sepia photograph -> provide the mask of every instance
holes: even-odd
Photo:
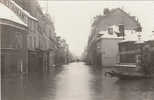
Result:
[[[1,95],[0,94],[1,100],[154,100],[154,1],[147,0],[129,0],[131,1],[123,0],[0,0],[0,61]]]

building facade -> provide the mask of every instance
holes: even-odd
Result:
[[[1,4],[2,3],[18,16],[21,21],[25,24],[27,25],[27,41],[26,45],[28,52],[27,54],[28,58],[28,63],[27,68],[28,66],[28,72],[32,72],[36,71],[36,72],[40,71],[42,72],[47,71],[49,66],[54,65],[55,61],[54,61],[56,46],[56,35],[53,22],[52,21],[47,14],[44,14],[41,9],[37,0],[0,0]]]
[[[98,56],[100,55],[97,49],[97,44],[102,44],[97,42],[99,42],[98,39],[103,36],[103,34],[99,34],[104,31],[108,31],[108,34],[115,33],[117,37],[123,37],[124,40],[124,37],[127,32],[128,31],[133,33],[131,34],[135,34],[137,33],[133,31],[139,31],[141,30],[141,26],[136,17],[132,16],[131,16],[127,13],[121,9],[119,8],[111,9],[110,11],[108,8],[104,9],[104,15],[99,15],[95,17],[94,16],[94,20],[91,26],[91,32],[88,39],[87,52],[87,62],[90,64],[98,65],[102,65],[102,57]],[[118,26],[118,30],[117,32],[114,30],[109,28],[113,26]],[[106,44],[107,45],[108,45],[107,41]],[[99,41],[102,42],[102,41],[104,40]],[[104,45],[100,46],[103,47],[103,46]],[[100,62],[101,60],[101,64]]]
[[[105,37],[103,35],[97,43],[97,54],[101,57],[99,58],[100,62],[100,66],[101,65],[105,67],[111,66],[111,67],[119,63],[120,62],[119,59],[119,44],[118,46],[119,42],[124,38],[112,37]]]
[[[9,73],[18,73],[27,72],[28,70],[28,66],[27,68],[28,62],[28,58],[27,41],[28,29],[27,24],[26,24],[11,10],[6,6],[0,2],[0,11],[5,11],[6,14],[0,15],[0,25],[1,43],[1,69],[2,75],[7,75]]]

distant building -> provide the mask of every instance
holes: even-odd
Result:
[[[127,13],[121,9],[119,8],[114,9],[110,10],[107,8],[105,9],[104,10],[104,15],[95,16],[94,21],[91,27],[91,32],[89,36],[87,49],[87,53],[88,63],[98,65],[102,65],[103,61],[101,60],[105,59],[101,57],[102,54],[97,54],[99,53],[97,49],[98,49],[97,46],[98,44],[101,45],[102,48],[101,49],[106,48],[104,47],[114,45],[113,48],[112,47],[109,49],[114,49],[116,50],[112,52],[117,52],[118,41],[119,43],[121,39],[119,37],[123,38],[124,40],[126,35],[135,34],[136,34],[137,31],[142,31],[141,25],[140,24],[136,18],[137,17],[131,16]],[[102,37],[106,35],[110,36],[112,35],[111,39],[109,36],[107,39]],[[102,33],[104,30],[104,32],[106,31],[105,35],[104,34],[99,34]],[[101,41],[106,41],[105,43]],[[114,37],[113,39],[113,35],[115,35]],[[102,51],[101,53],[104,51],[102,49]],[[110,60],[109,62],[112,63]],[[116,45],[115,43],[116,40]],[[110,51],[112,50],[108,50]],[[110,65],[109,63],[108,65]],[[110,64],[112,65],[114,64]],[[115,63],[115,60],[114,61]]]
[[[60,65],[69,63],[69,61],[70,57],[69,59],[70,55],[69,47],[65,40],[60,37],[57,37],[58,42],[57,46],[58,45],[57,49],[58,48],[55,55],[55,61],[56,65]]]

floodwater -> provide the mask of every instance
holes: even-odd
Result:
[[[105,77],[104,75],[104,71],[108,69],[102,69],[96,68],[93,66],[88,66],[81,62],[76,62],[78,63],[73,63],[66,65],[60,66],[52,69],[47,73],[38,73],[27,75],[13,76],[6,78],[2,78],[2,84],[1,82],[2,87],[1,92],[2,100],[154,100],[154,79],[140,80],[128,80],[130,81],[119,80],[116,78]]]

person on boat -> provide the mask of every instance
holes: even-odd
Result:
[[[151,72],[150,71],[151,67],[150,69],[151,65],[151,59],[150,46],[149,45],[145,45],[142,49],[141,59],[141,63],[143,70],[144,74],[146,75],[150,75]]]

